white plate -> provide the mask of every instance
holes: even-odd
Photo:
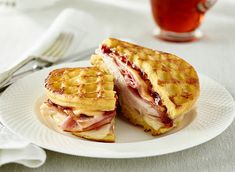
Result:
[[[124,158],[143,157],[160,155],[174,152],[186,149],[203,143],[215,137],[224,131],[232,122],[235,116],[234,109],[234,102],[232,97],[227,90],[211,79],[203,75],[200,75],[201,93],[197,106],[189,113],[181,126],[167,134],[158,137],[154,137],[144,131],[140,128],[127,123],[124,119],[118,118],[116,124],[116,131],[117,139],[116,143],[103,143],[84,140],[65,133],[59,133],[41,119],[38,111],[40,104],[44,99],[43,88],[44,79],[52,69],[50,68],[32,74],[18,81],[7,89],[0,97],[0,118],[2,123],[15,133],[20,136],[39,146],[50,150],[73,155],[104,158]],[[62,67],[85,66],[90,65],[87,61],[70,64],[66,64]],[[52,67],[58,68],[62,66]]]

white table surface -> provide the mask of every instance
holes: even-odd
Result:
[[[139,0],[137,1],[131,0],[131,2],[136,2],[135,5],[127,7],[123,0],[113,6],[102,3],[95,3],[96,0],[91,1],[83,0],[59,1],[55,6],[41,10],[25,11],[18,12],[13,10],[0,10],[0,72],[18,61],[18,57],[34,43],[42,34],[60,11],[67,7],[71,7],[84,10],[92,14],[100,22],[100,26],[113,37],[124,38],[129,38],[140,44],[153,48],[174,53],[184,58],[196,67],[199,72],[207,75],[223,85],[235,98],[235,2],[232,0],[220,0],[212,10],[206,15],[205,20],[201,28],[205,35],[203,39],[197,42],[189,43],[182,43],[178,44],[159,41],[153,37],[152,32],[155,26],[151,16],[151,12],[148,5],[149,1]],[[0,167],[0,172],[11,171],[60,171],[140,171],[235,171],[235,122],[228,129],[219,136],[208,142],[193,148],[184,151],[156,157],[133,159],[102,159],[78,157],[47,151],[47,160],[45,164],[39,168],[35,169],[30,169],[20,165],[14,164],[8,164]],[[94,40],[91,45],[98,45],[100,40]],[[85,45],[82,49],[89,47],[89,45]]]

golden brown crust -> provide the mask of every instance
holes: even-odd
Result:
[[[174,119],[190,110],[198,98],[200,92],[199,79],[197,74],[194,68],[188,63],[184,60],[180,58],[175,55],[146,48],[136,45],[112,38],[104,40],[101,46],[105,46],[114,51],[120,55],[125,57],[133,64],[147,74],[147,77],[150,81],[153,87],[153,90],[159,94],[162,100],[163,105],[167,107],[167,112],[170,118]],[[102,55],[102,53],[99,54]]]
[[[61,106],[72,107],[79,109],[87,109],[91,111],[110,111],[115,109],[116,105],[116,96],[115,98],[116,93],[113,89],[114,85],[113,80],[113,76],[102,71],[94,67],[86,67],[84,68],[65,68],[53,70],[45,80],[45,87],[46,93],[48,97],[52,102]]]
[[[110,73],[105,65],[104,61],[102,60],[101,56],[95,54],[91,56],[90,61],[91,64],[96,67],[100,70],[106,73]]]
[[[102,58],[102,56],[98,55],[92,55],[90,61],[90,62],[93,66],[98,68],[99,70],[104,71],[108,71],[110,73],[108,70],[108,69]]]

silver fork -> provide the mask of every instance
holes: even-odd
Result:
[[[65,52],[66,53],[70,46],[74,37],[72,33],[61,33],[56,39],[41,55],[35,56],[30,56],[23,60],[19,63],[10,69],[2,73],[0,73],[0,88],[4,87],[11,79],[16,72],[24,66],[30,62],[35,61],[36,61],[38,65],[43,64],[41,65],[49,66],[51,65],[59,59],[64,56]]]

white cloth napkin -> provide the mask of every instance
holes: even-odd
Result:
[[[83,12],[71,9],[67,9],[62,11],[45,34],[44,35],[32,49],[25,53],[22,58],[24,58],[30,55],[35,55],[39,54],[45,50],[51,42],[53,42],[61,32],[71,32],[74,36],[73,42],[68,53],[66,54],[73,53],[81,44],[85,44],[84,37],[87,42],[92,41],[92,34],[89,34],[91,29],[94,29],[95,22],[93,18],[89,15]],[[46,156],[45,151],[39,147],[24,140],[24,139],[20,138],[12,133],[6,128],[0,124],[0,166],[7,163],[19,163],[29,167],[35,168],[41,166],[45,162]]]
[[[46,158],[46,154],[44,150],[37,146],[32,144],[17,136],[12,133],[5,127],[3,127],[0,123],[0,166],[4,164],[15,162],[26,166],[28,167],[35,168],[40,166],[45,162]]]
[[[66,56],[70,55],[75,52],[78,48],[84,41],[85,36],[86,38],[90,36],[91,28],[93,29],[96,23],[93,17],[86,13],[81,11],[79,11],[72,9],[64,9],[58,16],[44,35],[37,42],[31,49],[24,54],[22,58],[26,58],[30,55],[39,55],[43,52],[58,38],[61,33],[68,33],[72,35],[73,35],[72,42],[68,50],[65,54],[64,56]],[[52,59],[48,58],[46,59],[53,62],[57,60],[59,59],[57,59],[52,58]]]
[[[96,21],[92,16],[85,12],[69,8],[62,11],[51,25],[47,31],[37,42],[33,47],[23,54],[21,58],[20,58],[14,63],[18,63],[22,60],[32,55],[38,56],[47,49],[58,37],[62,33],[69,33],[73,35],[72,43],[67,51],[63,56],[66,57],[76,53],[79,51],[96,46],[97,46],[100,41],[109,35],[109,30],[102,28]],[[47,56],[47,60],[54,62],[60,59],[56,58],[48,58]]]

